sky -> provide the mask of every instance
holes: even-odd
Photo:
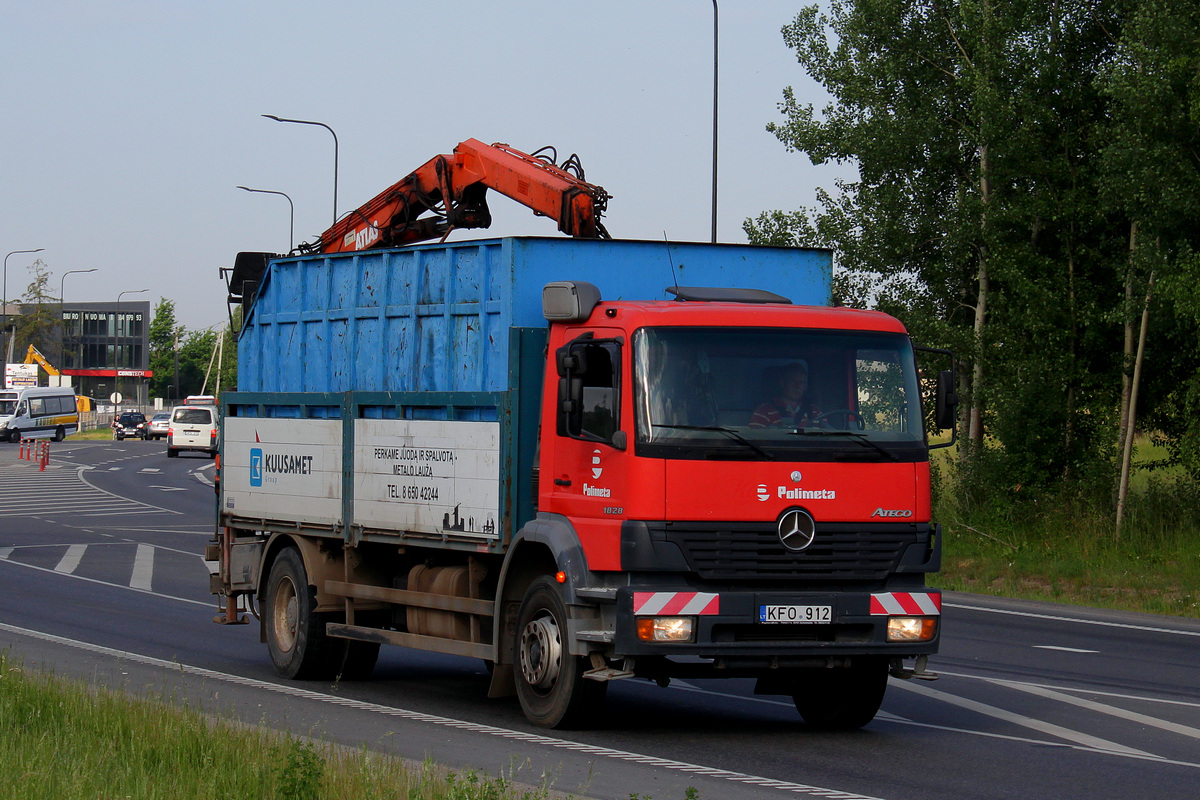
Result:
[[[42,253],[9,257],[5,285],[9,302],[20,298],[32,277],[29,264],[41,257],[50,272],[50,288],[69,302],[99,301],[174,300],[177,321],[192,331],[218,325],[229,319],[220,268],[232,266],[237,251],[287,251],[293,215],[282,196],[239,191],[237,185],[286,193],[294,206],[294,242],[312,241],[334,222],[334,139],[321,127],[274,122],[262,114],[323,122],[338,134],[337,213],[346,214],[428,160],[468,138],[507,143],[525,153],[553,144],[561,156],[577,153],[589,180],[612,194],[605,223],[614,238],[707,241],[711,239],[713,152],[713,3],[700,0],[460,0],[314,1],[76,2],[52,3],[3,3],[0,18],[0,253],[42,247]],[[742,222],[766,210],[812,207],[818,189],[852,175],[844,165],[814,166],[766,131],[788,86],[821,109],[829,99],[805,74],[779,33],[804,4],[793,0],[726,0],[718,4],[718,242],[745,242]],[[554,223],[490,191],[491,228],[452,233],[451,241],[510,235],[559,236]]]

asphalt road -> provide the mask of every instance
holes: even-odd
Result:
[[[842,798],[1195,798],[1200,771],[1200,622],[964,595],[945,595],[943,651],[930,664],[943,677],[933,683],[892,680],[879,717],[862,731],[832,734],[808,731],[784,698],[752,696],[749,681],[674,682],[668,690],[637,680],[612,685],[605,719],[593,730],[564,732],[536,729],[526,723],[514,700],[486,700],[487,674],[480,661],[385,648],[373,681],[335,685],[277,680],[255,625],[217,626],[202,549],[212,534],[212,460],[197,454],[167,460],[164,443],[53,442],[47,469],[18,458],[18,445],[0,444],[0,646],[26,663],[249,721],[411,758],[500,772],[532,785],[546,779],[573,796],[624,799],[634,794],[672,800],[693,787],[705,799],[807,796]]]

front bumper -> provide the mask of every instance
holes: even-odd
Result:
[[[651,591],[635,587],[624,587],[617,592],[615,652],[627,656],[689,656],[712,660],[719,668],[811,666],[813,659],[869,655],[901,658],[935,654],[939,647],[941,594],[938,590],[803,592],[770,590],[705,592],[687,591]],[[650,616],[691,616],[695,622],[693,642],[647,642],[637,637],[637,620]],[[829,620],[815,623],[761,622],[762,608],[772,606],[829,607]],[[933,619],[934,634],[929,640],[888,642],[888,623],[894,617]]]

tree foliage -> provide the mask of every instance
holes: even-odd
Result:
[[[1024,0],[834,0],[827,14],[808,6],[782,32],[803,67],[833,98],[820,112],[784,90],[781,120],[767,126],[788,149],[803,153],[815,164],[833,160],[856,164],[859,177],[819,193],[817,208],[768,211],[744,225],[752,242],[833,247],[839,258],[834,290],[848,305],[875,306],[899,316],[923,343],[954,349],[960,355],[966,459],[981,455],[986,440],[999,444],[988,458],[999,465],[988,481],[1013,488],[1110,480],[1118,453],[1118,428],[1131,381],[1134,352],[1127,337],[1144,314],[1152,323],[1144,357],[1153,364],[1172,363],[1175,381],[1145,380],[1139,402],[1183,456],[1196,434],[1186,410],[1200,407],[1200,377],[1195,346],[1200,307],[1196,281],[1200,203],[1196,189],[1200,18],[1162,0],[1065,0],[1049,3]],[[1150,276],[1156,275],[1170,303],[1159,303]]]
[[[16,345],[13,355],[18,360],[22,360],[29,344],[33,345],[44,354],[49,356],[58,352],[59,313],[59,299],[52,295],[50,285],[50,270],[43,260],[37,259],[29,268],[31,279],[21,297],[22,314],[11,321],[15,324],[14,341]]]
[[[225,325],[216,330],[210,329],[191,331],[176,322],[174,301],[163,298],[157,305],[149,328],[150,350],[150,368],[155,372],[150,384],[153,395],[174,399],[201,394],[215,394],[235,387],[237,371],[236,340]]]

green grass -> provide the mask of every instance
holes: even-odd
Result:
[[[1120,541],[1114,538],[1111,520],[1057,514],[1029,524],[969,524],[956,520],[944,520],[943,569],[932,581],[943,589],[1107,608],[1200,618],[1200,534],[1193,529],[1162,537],[1128,529]]]
[[[522,786],[507,776],[487,777],[474,772],[453,772],[430,763],[416,764],[362,750],[357,751],[300,739],[264,729],[235,725],[171,702],[129,698],[124,694],[24,669],[18,660],[0,654],[0,782],[5,800],[61,800],[79,798],[157,800],[388,800],[533,800],[564,796],[545,787]]]
[[[941,499],[935,515],[944,527],[942,572],[930,581],[944,589],[1123,610],[1200,618],[1200,487],[1178,470],[1147,467],[1163,457],[1156,447],[1140,442],[1122,531],[1118,534],[1111,505],[1066,497],[1048,497],[1033,501],[1015,496],[1019,490],[997,490],[984,507],[963,511],[952,497]]]
[[[98,428],[77,433],[70,435],[66,441],[79,440],[91,441],[102,440],[112,440],[113,436],[112,431],[108,426]]]

